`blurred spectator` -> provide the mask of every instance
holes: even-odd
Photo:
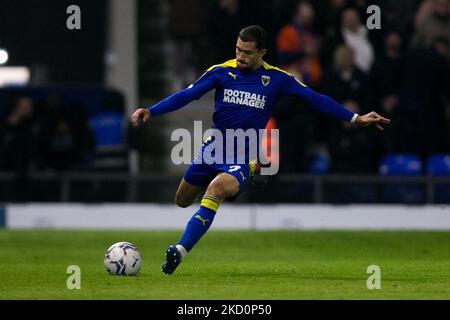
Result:
[[[315,15],[313,6],[309,2],[300,1],[297,6],[293,19],[290,23],[282,27],[277,36],[277,41],[278,61],[282,68],[292,73],[299,79],[312,86],[318,85],[322,75],[322,68],[321,68],[318,54],[319,46],[319,40],[312,28]]]
[[[378,0],[380,6],[382,11],[382,29],[390,30],[395,29],[401,34],[405,44],[410,42],[410,38],[414,30],[414,19],[413,19],[419,5],[423,0]]]
[[[332,128],[330,136],[328,140],[328,148],[331,160],[331,172],[340,174],[375,173],[377,169],[378,162],[384,150],[382,146],[381,141],[374,131],[369,129],[355,126],[347,122],[334,122]],[[357,113],[361,113],[361,110],[355,102],[347,101],[343,103],[347,108]]]
[[[370,74],[369,85],[369,107],[374,109],[388,118],[392,119],[392,123],[385,129],[385,135],[387,138],[389,152],[394,152],[398,150],[396,135],[398,113],[400,88],[402,80],[404,61],[402,50],[402,39],[397,32],[391,31],[385,36],[384,43],[384,50],[382,55],[377,57]]]
[[[370,71],[375,55],[373,47],[369,40],[367,27],[361,23],[361,19],[358,12],[355,8],[349,7],[342,11],[341,18],[341,24],[339,32],[334,36],[327,39],[325,47],[322,53],[322,58],[325,64],[329,65],[332,60],[331,53],[334,52],[337,47],[344,44],[354,50],[354,63],[362,72],[367,73]]]
[[[304,172],[312,155],[325,136],[324,126],[317,125],[321,115],[307,106],[294,96],[290,96],[282,98],[274,109],[273,116],[279,129],[279,160],[281,173],[295,173]]]
[[[60,171],[73,170],[81,170],[85,169],[85,161],[87,156],[92,153],[93,143],[92,134],[89,128],[87,120],[80,106],[75,105],[70,107],[66,107],[61,96],[53,94],[48,97],[41,120],[42,133],[40,136],[40,148],[44,161],[43,163],[44,169],[48,169]]]
[[[350,3],[350,5],[356,9],[358,11],[359,15],[361,18],[365,16],[366,15],[367,7],[368,7],[376,1],[372,0],[370,2],[370,4],[368,0],[351,0]]]
[[[317,85],[321,78],[322,72],[318,56],[318,39],[311,26],[314,20],[314,9],[309,2],[297,1],[295,5],[295,12],[291,22],[281,28],[277,35],[277,53],[279,66],[292,73],[298,78],[311,85]],[[318,115],[298,99],[294,97],[287,97],[280,100],[273,114],[280,132],[279,146],[280,150],[280,172],[304,172],[311,154],[315,150],[320,137],[319,128],[313,124],[317,121]]]
[[[354,59],[354,52],[349,46],[339,46],[334,53],[334,60],[333,67],[327,75],[324,84],[324,93],[341,103],[347,100],[350,100],[357,105],[358,109],[366,109],[362,107],[365,103],[366,85],[367,80],[365,75],[355,66]]]
[[[349,8],[343,11],[342,16],[341,35],[345,44],[354,50],[355,65],[364,72],[368,72],[374,59],[374,55],[373,48],[368,39],[368,30],[362,23],[358,11],[352,8]]]
[[[414,19],[414,25],[415,29],[418,29],[423,22],[431,15],[432,15],[434,8],[434,0],[423,0],[419,5],[415,14]]]
[[[365,110],[365,104],[366,76],[354,65],[354,54],[352,49],[344,45],[337,47],[334,53],[334,57],[333,66],[326,76],[323,87],[323,92],[342,104],[346,103],[356,109],[361,110]],[[322,127],[322,130],[324,134],[323,141],[328,143],[333,135],[333,129],[337,124],[335,120],[322,115],[317,115],[322,118],[319,122],[327,124]]]
[[[324,29],[324,34],[328,37],[335,37],[341,23],[341,16],[342,12],[348,5],[348,0],[324,0],[317,3],[322,3],[321,10],[316,12],[324,13],[317,16],[317,20],[321,22],[322,26]]]
[[[450,42],[450,0],[432,0],[430,1],[425,1],[425,3],[419,11],[416,17],[416,30],[411,44],[415,47],[425,47],[430,48],[433,44],[435,39],[440,38],[444,38],[448,42]],[[447,57],[450,61],[450,56]]]
[[[32,99],[25,97],[19,97],[15,102],[11,111],[7,114],[4,122],[0,123],[0,170],[7,171],[11,171],[19,173],[24,173],[29,171],[36,165],[37,155],[36,143],[39,132],[39,128],[34,119],[34,105]]]
[[[182,89],[194,81],[199,69],[204,69],[200,58],[202,49],[200,39],[204,32],[206,19],[205,12],[205,0],[187,0],[181,1],[169,0],[170,7],[169,20],[169,27],[170,33],[173,38],[173,45],[174,45],[171,64],[174,68],[175,78],[172,82],[172,90],[175,91]]]
[[[371,100],[371,104],[388,117],[390,117],[399,104],[399,94],[403,69],[402,39],[398,33],[392,31],[387,34],[385,38],[383,55],[377,58],[371,71],[370,78]]]
[[[15,100],[10,112],[7,113],[5,121],[0,122],[0,171],[8,171],[16,174],[12,185],[11,196],[12,201],[24,202],[30,199],[29,174],[34,168],[38,162],[37,147],[37,139],[39,132],[39,128],[34,119],[34,105],[32,100],[27,97],[20,97]]]
[[[444,140],[447,125],[445,110],[449,102],[449,93],[450,73],[449,60],[445,58],[449,54],[450,44],[445,38],[440,38],[435,40],[431,48],[415,48],[410,50],[406,57],[400,97],[400,118],[402,119],[400,132],[401,146],[407,152],[414,152],[424,157],[432,153],[450,151],[445,149],[446,142]]]
[[[235,48],[237,36],[240,30],[244,27],[243,23],[244,19],[240,5],[239,0],[217,0],[214,4],[209,16],[208,25],[207,29],[210,46],[209,48],[213,51],[213,61],[211,64],[221,63],[235,57]]]

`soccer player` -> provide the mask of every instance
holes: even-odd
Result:
[[[149,108],[138,108],[131,117],[132,124],[136,126],[140,120],[147,122],[153,117],[177,110],[194,100],[198,99],[210,90],[215,89],[215,107],[212,127],[222,132],[228,129],[258,130],[265,128],[274,107],[282,96],[293,95],[307,102],[311,107],[337,118],[364,127],[374,124],[378,129],[383,130],[382,124],[387,124],[391,121],[374,112],[363,115],[358,115],[328,97],[313,91],[289,73],[270,65],[263,60],[266,51],[266,32],[261,27],[253,25],[240,30],[236,45],[236,59],[210,67],[200,78],[187,88],[176,93]],[[189,221],[183,234],[177,245],[168,247],[161,271],[168,275],[172,274],[183,259],[210,227],[221,203],[226,200],[233,200],[246,186],[255,166],[246,156],[244,163],[209,164],[193,162],[186,172],[176,192],[175,201],[177,205],[184,208],[189,206],[205,191],[198,209]],[[205,148],[212,141],[204,141],[199,155]]]

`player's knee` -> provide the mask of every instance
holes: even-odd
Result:
[[[212,184],[208,186],[206,193],[209,195],[216,197],[222,197],[224,189],[221,185],[213,184]]]
[[[220,199],[225,199],[232,196],[238,192],[239,188],[239,184],[234,184],[214,183],[214,182],[209,185],[207,190],[207,194],[214,196]]]
[[[175,201],[176,205],[182,208],[184,208],[189,207],[192,203],[193,202],[189,201],[181,196],[181,195],[177,193],[175,196]]]

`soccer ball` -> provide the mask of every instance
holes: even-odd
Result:
[[[140,270],[142,261],[140,253],[136,246],[128,242],[119,242],[110,246],[107,250],[104,256],[104,263],[106,270],[109,274],[116,275],[132,276],[137,274]]]

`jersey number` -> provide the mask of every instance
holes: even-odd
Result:
[[[234,172],[240,169],[242,167],[240,166],[231,166],[228,172]]]

